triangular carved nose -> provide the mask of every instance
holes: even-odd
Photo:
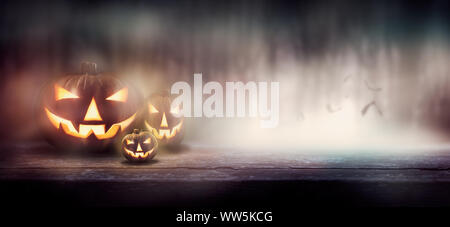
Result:
[[[102,121],[102,119],[100,115],[94,98],[92,98],[92,99],[89,106],[85,116],[84,119],[86,121]]]
[[[168,125],[165,113],[163,113],[163,115],[160,127],[168,127]]]
[[[139,152],[143,151],[139,143],[136,151],[141,151]]]

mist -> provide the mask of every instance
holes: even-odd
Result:
[[[4,107],[0,115],[2,127],[0,131],[3,140],[36,140],[39,132],[32,116],[38,95],[45,81],[78,70],[82,61],[97,62],[100,71],[112,72],[135,85],[146,96],[161,89],[166,89],[179,80],[193,84],[193,73],[202,73],[204,81],[217,81],[223,84],[227,81],[259,81],[280,83],[280,119],[278,127],[273,129],[260,129],[258,118],[187,118],[185,143],[195,146],[239,146],[251,148],[270,147],[282,148],[341,147],[378,147],[408,144],[412,147],[427,144],[447,144],[450,133],[450,117],[447,113],[450,105],[450,51],[448,1],[415,2],[395,1],[303,1],[299,2],[239,1],[202,1],[140,2],[102,1],[90,3],[58,2],[48,4],[15,1],[2,3],[1,25],[1,101]]]

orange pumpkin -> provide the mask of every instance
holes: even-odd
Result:
[[[156,139],[152,134],[147,131],[143,131],[139,132],[139,129],[134,129],[133,133],[125,136],[122,140],[122,146],[121,150],[124,157],[131,162],[144,162],[152,159],[157,153],[158,143]]]
[[[145,119],[145,125],[148,130],[157,138],[159,143],[165,145],[178,145],[182,141],[184,133],[184,118],[175,116],[179,113],[179,107],[171,109],[171,105],[173,98],[168,91],[161,91],[151,95],[146,102],[146,110],[144,115]]]
[[[139,105],[139,95],[136,90],[118,79],[108,75],[96,73],[96,65],[93,63],[82,63],[82,74],[70,75],[57,80],[49,84],[44,90],[41,98],[42,102],[39,108],[42,125],[45,133],[50,142],[56,145],[63,145],[64,147],[97,149],[110,145],[119,134],[124,133],[135,122]]]

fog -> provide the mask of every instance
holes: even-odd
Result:
[[[1,19],[1,101],[4,107],[1,112],[2,125],[1,134],[3,140],[16,139],[34,140],[38,138],[39,131],[31,115],[36,107],[36,98],[44,82],[67,73],[77,71],[81,61],[92,61],[97,63],[100,71],[113,72],[137,86],[146,97],[158,89],[168,89],[175,81],[186,81],[193,84],[193,73],[203,73],[203,82],[216,81],[223,83],[227,81],[280,81],[280,123],[276,129],[260,129],[258,119],[249,118],[217,119],[193,118],[186,121],[187,128],[185,142],[194,146],[216,145],[220,146],[296,148],[326,147],[378,147],[408,144],[412,147],[427,144],[446,144],[450,131],[450,118],[447,112],[450,101],[450,53],[448,1],[433,1],[410,3],[402,1],[325,1],[298,2],[238,1],[187,1],[132,3],[110,1],[91,3],[68,3],[62,2],[49,4],[14,1],[3,3]]]

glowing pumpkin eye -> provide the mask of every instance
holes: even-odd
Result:
[[[142,143],[147,144],[148,144],[152,141],[150,140],[152,139],[148,138]]]
[[[151,104],[149,104],[149,109],[150,113],[158,113],[159,111]]]
[[[180,110],[179,106],[177,106],[171,109],[171,113],[176,115],[179,114]]]
[[[56,101],[64,99],[76,99],[80,97],[70,92],[63,88],[58,85],[55,84],[55,97]]]
[[[128,93],[128,88],[124,88],[120,90],[107,98],[105,99],[111,101],[125,102],[127,101]]]
[[[126,142],[127,145],[132,144],[134,144],[134,141],[130,140],[127,139]]]

